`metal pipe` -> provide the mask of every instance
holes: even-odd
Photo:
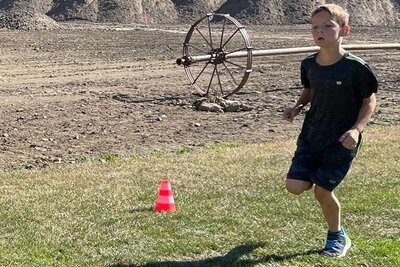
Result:
[[[310,47],[289,48],[277,49],[256,50],[252,50],[252,56],[258,56],[282,55],[318,52],[321,47],[315,46]],[[385,49],[396,49],[400,50],[400,43],[387,43],[385,44],[370,44],[348,45],[343,45],[342,47],[347,50],[362,50]],[[210,60],[212,57],[212,55],[202,55],[196,56],[185,57],[177,59],[177,64],[179,65],[184,64],[189,65],[193,63]],[[247,51],[237,51],[239,52],[227,53],[225,56],[226,59],[233,58],[247,57]]]
[[[313,46],[311,47],[288,48],[280,49],[254,50],[253,51],[253,56],[260,56],[277,55],[296,54],[303,53],[318,52],[321,48],[317,46]],[[400,49],[400,44],[375,44],[353,45],[343,45],[342,47],[346,50],[361,50],[384,49]],[[228,53],[225,57],[228,58],[233,58],[244,57],[248,54],[244,51],[239,52],[235,52],[231,54]]]

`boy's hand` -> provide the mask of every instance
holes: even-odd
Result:
[[[345,148],[349,149],[353,149],[357,147],[360,132],[356,129],[351,129],[343,134],[339,140]]]
[[[298,106],[300,107],[294,108],[289,108],[284,111],[283,115],[283,119],[284,119],[290,122],[293,122],[294,117],[298,115],[302,107]]]

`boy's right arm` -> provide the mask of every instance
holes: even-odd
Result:
[[[302,108],[308,104],[310,102],[311,102],[312,95],[311,90],[310,88],[304,88],[302,92],[294,107],[289,108],[284,111],[283,115],[283,119],[284,119],[290,122],[293,122],[293,118],[298,115]]]

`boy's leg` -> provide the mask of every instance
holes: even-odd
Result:
[[[323,251],[323,255],[334,257],[344,257],[351,246],[351,240],[341,226],[341,209],[340,204],[333,191],[341,182],[346,175],[356,154],[357,150],[358,149],[348,150],[340,144],[339,145],[328,150],[324,153],[322,163],[319,169],[315,173],[315,175],[312,180],[316,185],[314,191],[315,196],[319,203],[329,228],[326,245]]]
[[[337,144],[324,152],[322,155],[322,164],[315,173],[312,180],[316,184],[314,194],[320,205],[329,228],[329,231],[336,232],[341,229],[341,224],[340,220],[341,214],[341,209],[340,204],[333,191],[342,181],[345,177],[349,170],[358,148],[351,150],[346,149],[341,144]]]
[[[320,205],[325,219],[328,225],[329,231],[333,232],[337,232],[340,230],[341,226],[340,218],[341,214],[341,209],[340,204],[333,191],[329,191],[325,189],[320,186],[316,185],[314,189],[314,194]]]
[[[351,246],[351,241],[344,229],[340,225],[340,204],[333,191],[329,191],[321,187],[316,185],[314,191],[315,196],[319,203],[321,207],[329,228],[325,247],[322,253],[323,255],[331,257],[341,257],[345,256],[348,250]]]
[[[293,179],[288,177],[286,180],[286,188],[288,191],[289,192],[296,195],[299,195],[305,191],[311,189],[313,185],[311,182],[307,181]]]

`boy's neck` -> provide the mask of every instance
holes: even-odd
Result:
[[[321,47],[319,53],[318,51],[317,59],[317,63],[321,65],[331,65],[339,61],[346,53],[346,51],[340,46],[336,46],[332,47]]]

